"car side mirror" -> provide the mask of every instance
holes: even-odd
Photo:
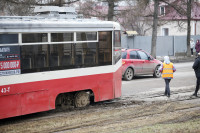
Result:
[[[148,56],[148,59],[149,61],[152,60],[150,56]]]

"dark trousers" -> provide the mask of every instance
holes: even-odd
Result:
[[[195,94],[197,94],[199,90],[200,80],[200,76],[198,79],[197,77],[196,85]]]
[[[165,81],[166,86],[165,87],[165,95],[171,96],[170,95],[170,89],[169,84],[171,80],[172,79],[164,79]]]
[[[193,48],[191,48],[191,55],[193,55]]]
[[[198,56],[199,51],[196,51],[196,56]]]

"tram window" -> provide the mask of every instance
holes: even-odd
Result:
[[[0,44],[11,44],[18,43],[18,34],[0,34]]]
[[[112,63],[112,32],[99,32],[99,53],[98,58],[99,56],[98,60],[99,58],[99,65],[111,65]]]
[[[88,48],[87,46],[87,52],[85,54],[85,58],[84,62],[86,66],[96,66],[98,63],[97,55],[97,51],[98,43],[96,42],[91,42],[87,43]]]
[[[72,53],[73,47],[72,49],[73,44],[63,44],[63,46],[62,51],[59,51],[60,54],[62,54],[60,60],[61,58],[60,64],[62,68],[63,69],[68,68],[72,68],[73,67],[72,64],[73,63],[72,59],[72,55],[73,51]]]
[[[80,41],[96,41],[97,39],[97,32],[77,32],[76,35],[77,39],[75,40]]]
[[[49,64],[50,70],[55,70],[67,68],[71,68],[72,66],[72,44],[52,44],[54,45],[50,45],[50,49]]]
[[[27,34],[22,34],[22,43],[32,43],[43,42],[47,42],[48,41],[47,34],[48,33],[29,33]]]
[[[96,66],[98,64],[97,61],[97,46],[98,46],[97,42],[91,42],[87,43],[78,43],[76,44],[75,59],[75,67],[87,67]]]
[[[113,52],[114,56],[114,64],[115,64],[120,60],[121,56],[121,35],[120,31],[115,31],[114,34],[115,32],[114,37],[114,50]]]
[[[73,41],[74,39],[74,34],[72,33],[51,33],[51,41],[54,42],[62,42]]]
[[[60,61],[59,56],[60,58],[59,54],[59,50],[62,48],[59,46],[63,46],[61,45],[53,44],[55,45],[50,45],[50,49],[49,62],[49,67],[54,70],[54,69],[58,69],[59,68],[55,68],[59,66],[59,59]]]
[[[99,32],[99,42],[85,42],[79,43],[73,44],[75,43],[59,44],[48,44],[26,45],[21,45],[21,72],[24,73],[39,72],[53,70],[57,70],[74,68],[81,67],[90,67],[100,65],[112,65],[112,32],[110,31],[108,32]]]
[[[48,45],[25,45],[21,46],[21,68],[22,73],[32,72],[36,72],[47,71],[49,70],[48,65]]]
[[[32,70],[33,66],[34,55],[32,50],[33,46],[29,45],[25,45],[27,46],[21,46],[21,72],[24,73]]]

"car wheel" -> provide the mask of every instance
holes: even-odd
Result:
[[[132,80],[134,74],[133,69],[129,68],[128,67],[124,75],[124,79],[129,81]]]
[[[159,67],[161,66],[157,66],[154,71],[153,77],[157,78],[161,77],[161,72],[159,71]]]

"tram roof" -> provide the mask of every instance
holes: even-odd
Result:
[[[99,31],[116,30],[120,30],[120,26],[117,22],[107,21],[103,21],[95,19],[73,19],[53,18],[46,18],[38,16],[1,16],[0,19],[0,32],[13,32],[11,33],[18,32],[53,32],[74,31]]]

